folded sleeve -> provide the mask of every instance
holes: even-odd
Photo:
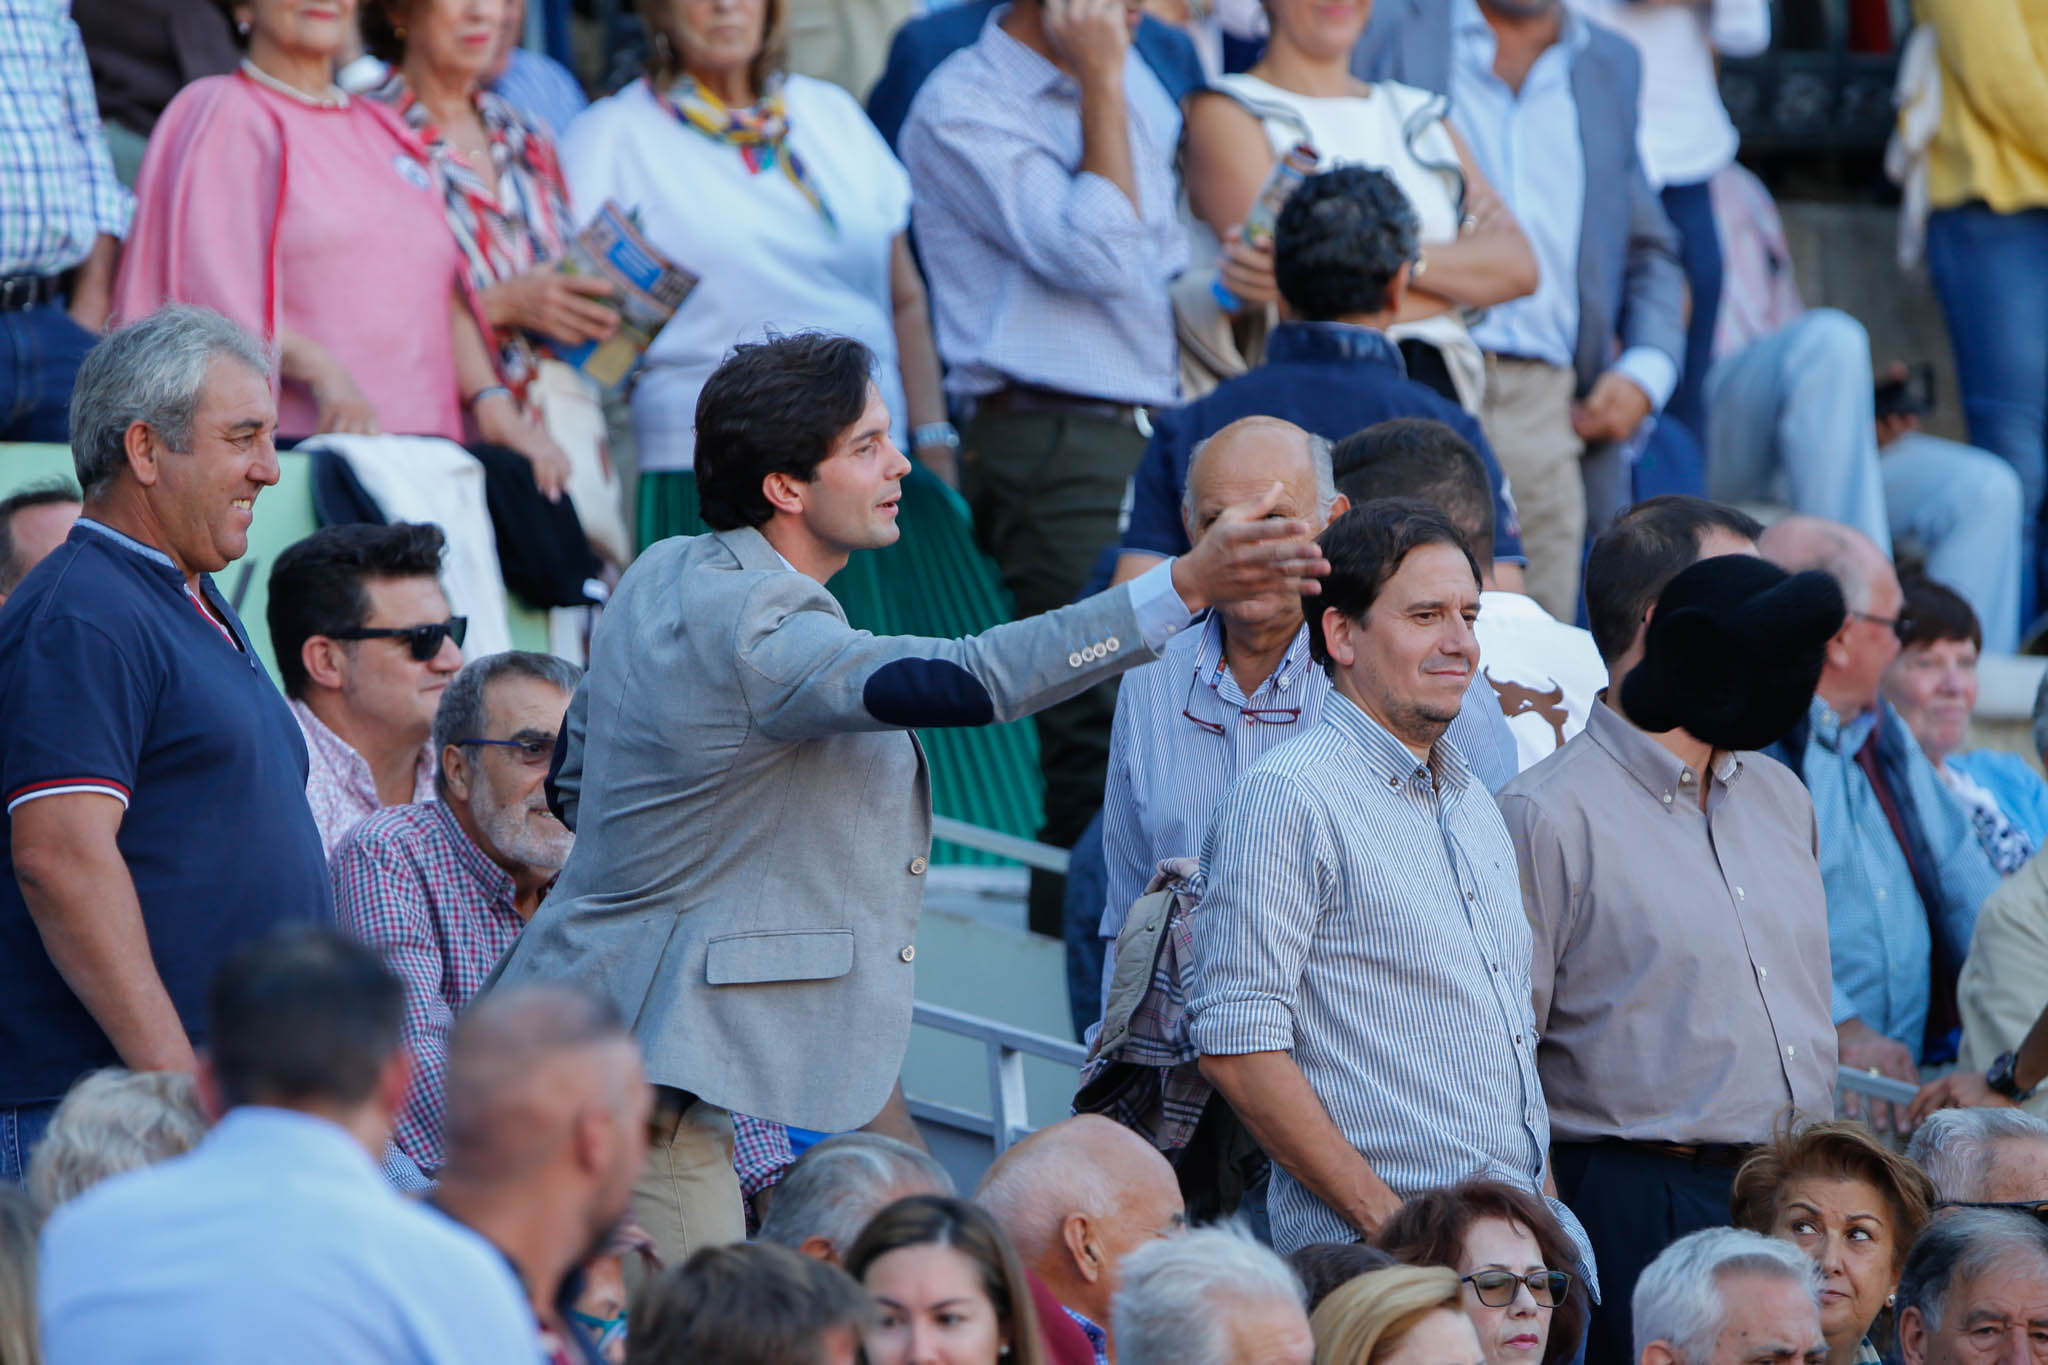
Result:
[[[133,658],[100,625],[68,615],[55,615],[28,630],[10,669],[12,683],[3,701],[8,722],[0,739],[0,776],[9,813],[34,800],[55,795],[95,793],[129,804],[157,690]]]

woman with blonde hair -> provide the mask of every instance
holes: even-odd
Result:
[[[1462,1311],[1461,1284],[1455,1272],[1441,1267],[1396,1266],[1364,1273],[1327,1295],[1310,1319],[1315,1342],[1314,1365],[1483,1365],[1484,1359],[1474,1327]]]
[[[1046,1355],[1026,1271],[995,1220],[978,1206],[950,1196],[921,1195],[899,1200],[879,1212],[854,1242],[844,1267],[874,1299],[875,1315],[866,1335],[865,1358],[872,1365],[900,1365],[941,1358],[955,1365],[1043,1365]]]
[[[1909,1249],[1928,1222],[1937,1199],[1933,1182],[1917,1164],[1887,1148],[1861,1121],[1831,1120],[1793,1131],[1787,1126],[1739,1167],[1730,1192],[1732,1224],[1795,1244],[1817,1263],[1822,1276],[1821,1326],[1829,1348],[1828,1365],[1859,1365],[1881,1359],[1871,1332],[1889,1308]]]

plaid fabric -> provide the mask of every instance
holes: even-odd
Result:
[[[796,1158],[785,1125],[733,1112],[734,1144],[734,1165],[744,1195],[749,1198],[776,1185]]]
[[[364,820],[338,848],[330,864],[338,928],[379,951],[405,985],[407,999],[403,1038],[416,1063],[413,1082],[394,1132],[394,1144],[431,1179],[443,1162],[442,1133],[445,1111],[446,1044],[457,1014],[473,1000],[496,964],[524,927],[513,907],[513,879],[468,838],[445,803],[431,802],[388,807]]]
[[[13,0],[0,8],[0,276],[57,274],[81,263],[90,253],[98,235],[125,236],[134,199],[116,178],[102,133],[95,93],[81,38],[65,0]]]
[[[1191,858],[1162,860],[1146,894],[1171,889],[1174,899],[1143,996],[1132,1009],[1130,1029],[1121,1042],[1105,1049],[1108,1033],[1099,1036],[1082,1070],[1074,1110],[1100,1113],[1137,1132],[1169,1156],[1187,1147],[1214,1089],[1199,1072],[1199,1053],[1190,1040],[1184,1017],[1192,958],[1189,918],[1199,903],[1198,860]]]

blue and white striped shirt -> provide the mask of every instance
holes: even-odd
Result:
[[[1390,1187],[1402,1196],[1482,1175],[1540,1193],[1549,1145],[1548,1114],[1538,1078],[1530,969],[1533,938],[1523,910],[1513,847],[1499,811],[1454,744],[1439,740],[1426,764],[1342,694],[1331,693],[1316,727],[1265,755],[1235,782],[1216,813],[1204,852],[1205,896],[1190,921],[1195,973],[1187,1010],[1192,1040],[1204,1055],[1289,1052],[1338,1128]],[[1277,1166],[1269,1202],[1275,1248],[1285,1254],[1313,1242],[1354,1240],[1358,1230]],[[1552,1203],[1590,1270],[1591,1256],[1575,1218]]]
[[[100,235],[125,236],[133,206],[132,197],[117,179],[103,138],[96,97],[82,40],[65,0],[17,0],[0,8],[0,275],[55,275],[86,260]]]

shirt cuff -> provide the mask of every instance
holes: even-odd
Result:
[[[1166,559],[1129,582],[1131,606],[1139,624],[1142,637],[1150,650],[1156,654],[1176,634],[1191,623],[1193,615],[1183,602],[1173,584],[1171,574],[1175,559]]]
[[[1625,349],[1612,368],[1639,386],[1650,399],[1652,412],[1660,414],[1675,389],[1679,376],[1678,364],[1663,351],[1647,346],[1634,346]]]

